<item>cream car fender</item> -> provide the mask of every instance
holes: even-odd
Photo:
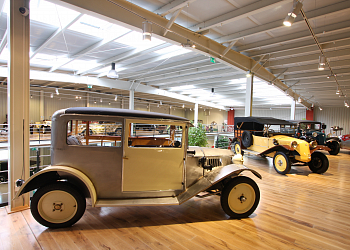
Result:
[[[82,172],[78,170],[71,167],[65,166],[49,166],[33,175],[22,185],[16,194],[14,198],[15,199],[21,195],[35,189],[40,187],[43,185],[48,184],[47,182],[43,184],[42,182],[43,178],[52,181],[56,181],[60,179],[58,172],[66,174],[74,177],[79,179],[85,186],[89,192],[91,199],[92,206],[94,207],[97,199],[96,190],[93,184],[89,178]]]

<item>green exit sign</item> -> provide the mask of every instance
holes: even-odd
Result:
[[[210,62],[214,63],[215,64],[216,63],[216,59],[212,57],[210,57]]]
[[[87,86],[90,90],[92,87],[92,85],[87,85]]]

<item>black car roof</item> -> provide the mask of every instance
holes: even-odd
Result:
[[[65,110],[66,115],[67,114],[80,114],[97,115],[118,116],[128,117],[147,118],[167,119],[185,121],[189,121],[189,119],[182,117],[167,114],[152,112],[133,110],[125,109],[109,108],[87,107],[72,107],[74,108],[69,108]]]
[[[317,123],[322,123],[318,121],[304,120],[289,120],[290,122],[297,123],[312,123],[316,124]]]
[[[275,118],[267,117],[236,117],[234,118],[235,128],[243,130],[251,130],[262,131],[264,127],[265,124],[270,125],[295,125],[295,123],[285,120]]]

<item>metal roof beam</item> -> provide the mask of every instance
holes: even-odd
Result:
[[[78,84],[90,85],[111,88],[117,88],[123,90],[130,90],[131,84],[130,82],[118,80],[104,79],[93,77],[89,77],[74,75],[70,75],[59,73],[46,72],[42,71],[32,70],[30,72],[30,78],[35,80],[48,81],[64,82]],[[207,106],[220,109],[225,109],[225,107],[220,105],[205,101],[199,101],[199,100],[182,95],[152,87],[140,84],[137,89],[137,92],[152,94],[180,100]],[[8,77],[8,71],[7,67],[0,67],[0,77]]]
[[[223,36],[215,40],[221,43],[227,43],[232,41],[241,39],[262,34],[273,31],[277,29],[289,29],[282,24],[282,20],[277,20],[272,22],[248,29],[243,30],[235,33]],[[346,9],[350,8],[350,1],[347,0],[342,2],[333,4],[314,10],[307,12],[306,13],[309,21],[316,20],[322,18],[324,18],[326,15],[335,14],[339,15],[349,10]],[[300,22],[304,22],[304,21],[301,15],[298,15],[293,24],[294,25]]]
[[[227,13],[225,14],[197,24],[189,28],[197,32],[201,32],[208,29],[213,28],[224,25],[229,23],[234,22],[265,11],[269,9],[274,8],[287,3],[293,3],[289,0],[266,0],[262,1],[259,1]]]
[[[162,16],[166,16],[166,15],[175,11],[188,5],[197,0],[174,0],[158,9],[153,12]]]
[[[171,18],[167,24],[165,28],[166,28],[163,35],[164,36],[166,35],[170,28],[173,24],[178,16],[181,12],[183,8],[183,7],[179,9],[174,13],[173,14]]]

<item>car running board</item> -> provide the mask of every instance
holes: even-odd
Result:
[[[116,200],[108,199],[98,199],[96,202],[95,207],[108,207],[129,206],[150,206],[171,205],[179,205],[178,199],[175,197],[164,197],[160,198],[145,198],[139,199],[141,198],[131,199],[120,199]]]

